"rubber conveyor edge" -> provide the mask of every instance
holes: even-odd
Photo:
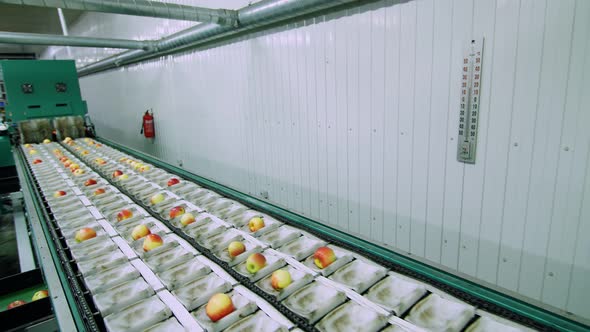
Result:
[[[52,300],[52,305],[61,331],[99,331],[94,316],[87,303],[83,291],[78,283],[77,278],[59,241],[59,237],[51,224],[51,218],[43,204],[43,200],[30,169],[20,148],[15,148],[13,152],[16,166],[23,194],[38,258],[46,280]]]
[[[150,155],[99,137],[97,140],[130,155],[134,156],[174,174],[193,182],[252,208],[268,214],[284,222],[364,256],[397,272],[432,285],[470,304],[489,312],[542,331],[558,330],[563,331],[589,331],[590,327],[578,322],[497,291],[410,258],[380,246],[333,228],[270,203],[251,196],[169,164]]]

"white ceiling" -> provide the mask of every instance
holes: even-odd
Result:
[[[21,32],[55,34],[62,34],[61,26],[59,20],[57,9],[51,8],[45,8],[29,6],[9,5],[0,4],[0,31]],[[34,53],[39,54],[46,46],[39,46],[10,45],[0,43],[0,53]],[[82,12],[73,10],[64,10],[64,15],[68,24],[70,24],[76,20]]]

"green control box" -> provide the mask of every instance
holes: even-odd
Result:
[[[0,60],[0,102],[4,102],[5,114],[5,119],[13,123],[30,119],[77,115],[84,116],[87,111],[86,103],[82,100],[78,81],[78,77],[74,61],[70,60]]]

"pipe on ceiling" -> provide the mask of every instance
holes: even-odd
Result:
[[[147,51],[134,50],[121,53],[85,66],[78,71],[79,77],[138,61],[164,53],[169,53],[187,46],[195,47],[216,37],[224,36],[275,23],[280,21],[323,10],[355,2],[363,2],[363,0],[264,0],[252,5],[242,8],[237,11],[239,27],[232,27],[209,23],[204,23],[176,33],[157,41],[152,49]]]
[[[0,0],[0,4],[10,4],[32,6],[51,8],[58,8],[120,14],[192,21],[214,23],[222,25],[234,26],[237,22],[237,13],[233,10],[204,8],[164,2],[147,0]]]
[[[34,45],[54,45],[69,46],[92,47],[117,48],[126,49],[138,49],[148,51],[152,50],[153,42],[149,41],[144,41],[117,39],[113,39],[89,37],[82,37],[44,34],[28,33],[8,32],[0,31],[0,43]]]

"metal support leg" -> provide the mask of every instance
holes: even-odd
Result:
[[[32,249],[31,243],[24,213],[22,207],[22,200],[23,196],[21,192],[11,193],[11,197],[13,210],[13,217],[15,229],[20,269],[21,273],[35,269],[36,265]]]

